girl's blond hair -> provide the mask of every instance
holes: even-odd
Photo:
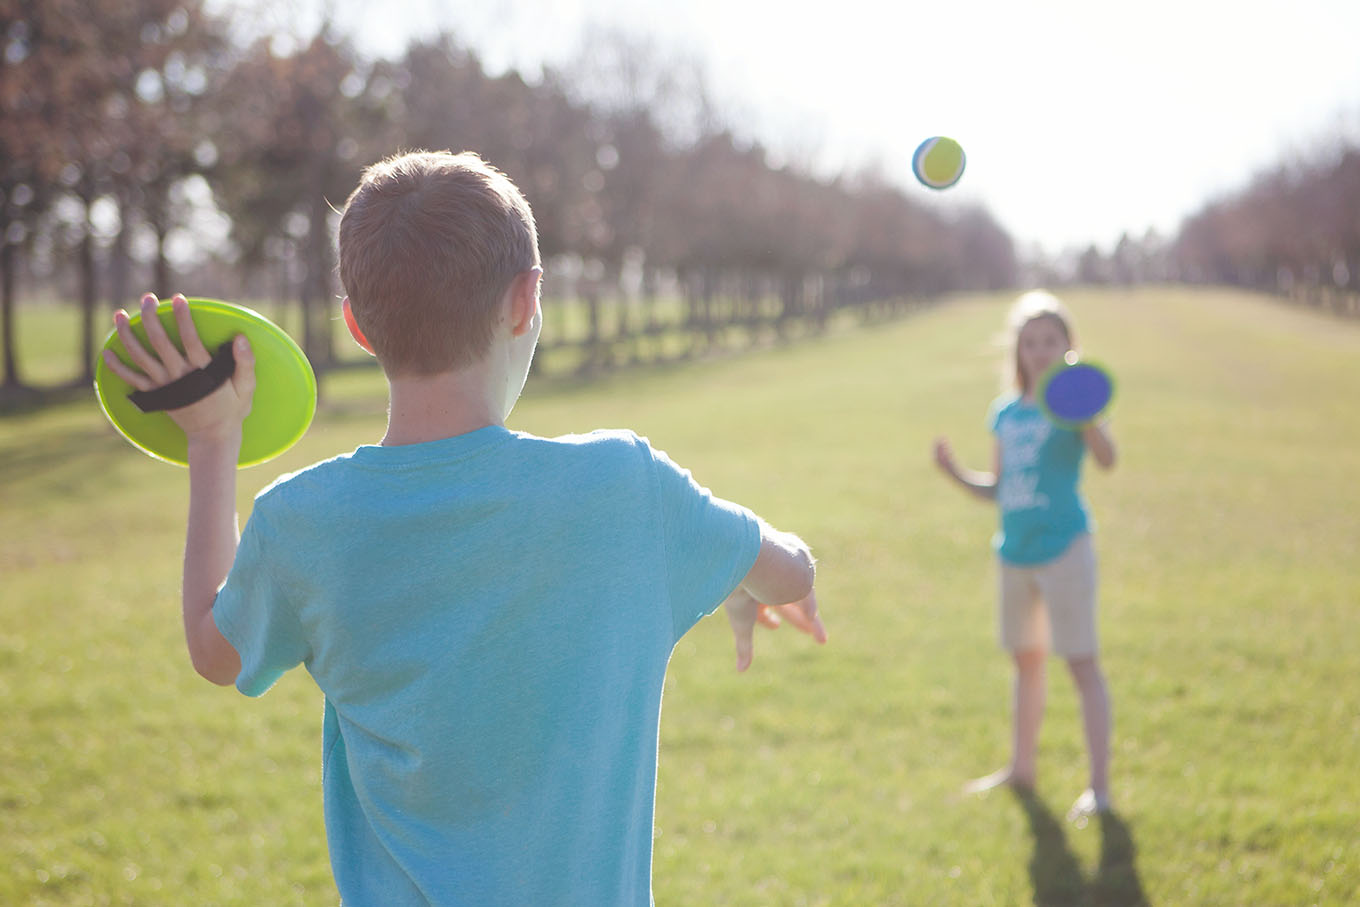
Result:
[[[1007,356],[1002,373],[1003,390],[1015,390],[1022,394],[1028,393],[1031,389],[1019,361],[1018,347],[1019,335],[1025,325],[1040,318],[1050,318],[1061,328],[1071,349],[1076,349],[1076,338],[1072,328],[1071,316],[1061,301],[1049,291],[1038,289],[1026,292],[1017,298],[1008,311],[1004,339]]]

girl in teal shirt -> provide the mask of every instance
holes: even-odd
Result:
[[[1058,299],[1043,291],[1023,294],[1011,310],[1008,323],[1013,336],[1015,390],[992,403],[988,422],[996,439],[993,471],[980,473],[959,466],[946,438],[935,442],[935,460],[945,473],[979,498],[998,503],[1000,521],[994,545],[998,555],[1000,640],[1014,661],[1012,757],[1007,767],[969,783],[965,789],[975,793],[1006,784],[1024,791],[1035,785],[1037,741],[1045,703],[1045,660],[1050,649],[1066,660],[1080,697],[1090,769],[1089,787],[1075,801],[1069,817],[1075,819],[1110,809],[1108,776],[1110,709],[1106,683],[1099,664],[1096,625],[1097,580],[1091,521],[1079,490],[1082,461],[1087,450],[1101,468],[1112,468],[1117,454],[1107,423],[1095,422],[1076,430],[1058,427],[1045,418],[1034,397],[1037,378],[1075,346],[1070,318]]]

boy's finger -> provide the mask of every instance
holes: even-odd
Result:
[[[777,613],[766,605],[760,605],[756,615],[757,622],[770,629],[777,629],[781,624],[781,620]]]
[[[750,665],[753,659],[753,626],[746,626],[743,632],[734,630],[736,645],[736,668],[738,672],[744,672]]]
[[[177,377],[185,372],[187,364],[183,355],[170,338],[157,313],[158,303],[154,295],[148,294],[143,297],[141,302],[142,324],[148,340],[170,377]]]
[[[819,617],[809,617],[795,604],[781,606],[780,611],[786,621],[800,631],[813,637],[817,642],[822,643],[826,641],[826,632]]]
[[[252,396],[256,386],[255,363],[253,352],[248,340],[244,334],[238,334],[233,341],[233,352],[235,360],[235,369],[232,379],[233,384],[239,397],[248,399]]]
[[[132,362],[151,380],[151,387],[157,387],[169,382],[169,375],[158,360],[145,349],[132,328],[128,314],[121,309],[114,313],[115,329],[123,346]]]
[[[752,661],[753,635],[759,607],[752,599],[746,598],[729,598],[725,608],[735,641],[738,672],[745,671]]]
[[[197,332],[188,303],[183,294],[176,294],[172,300],[172,311],[178,328],[186,359],[194,368],[203,368],[211,362],[212,356],[207,350]]]
[[[809,631],[810,634],[818,644],[825,644],[828,639],[828,635],[823,623],[819,616],[811,618],[811,627]]]
[[[799,602],[780,606],[779,611],[787,621],[803,632],[808,633],[819,643],[825,643],[827,639],[826,630],[820,618],[817,604],[815,590]]]
[[[805,633],[811,633],[812,623],[796,604],[780,605],[778,608],[779,612],[786,621],[797,629]]]
[[[138,391],[149,391],[158,386],[144,374],[125,365],[111,349],[104,349],[102,354],[105,364],[121,379]]]

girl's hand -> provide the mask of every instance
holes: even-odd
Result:
[[[1093,458],[1099,466],[1106,470],[1113,468],[1117,458],[1116,447],[1107,421],[1088,423],[1082,430],[1082,437]]]
[[[957,468],[951,446],[946,438],[937,438],[934,445],[934,457],[937,465],[946,473],[952,476],[957,475]]]

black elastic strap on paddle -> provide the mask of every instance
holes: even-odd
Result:
[[[177,409],[189,405],[206,397],[232,377],[236,365],[230,339],[221,345],[207,366],[194,370],[163,386],[149,391],[135,391],[127,396],[143,413]]]

